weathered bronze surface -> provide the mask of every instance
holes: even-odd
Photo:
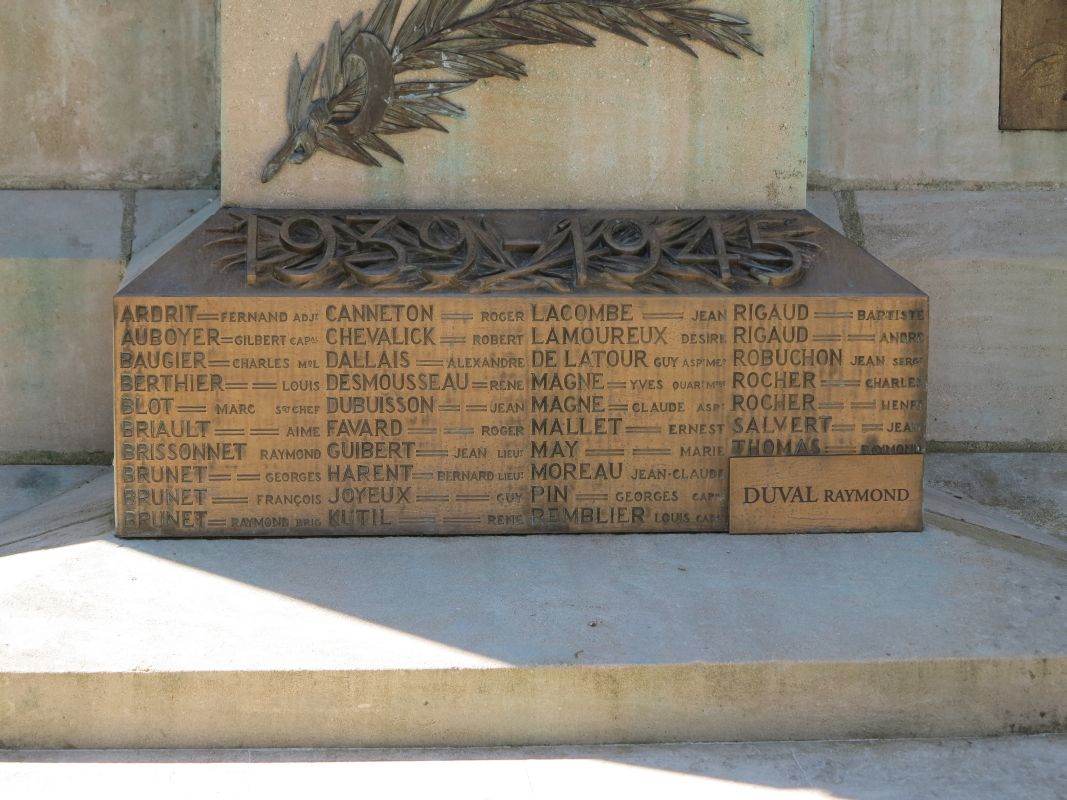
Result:
[[[691,0],[495,0],[479,12],[463,16],[472,0],[420,0],[397,26],[401,0],[381,0],[366,24],[360,12],[344,27],[335,22],[327,43],[320,47],[304,69],[295,55],[289,78],[287,113],[290,135],[265,166],[261,180],[268,183],[286,163],[303,163],[319,148],[369,166],[382,166],[371,150],[402,162],[402,155],[380,137],[425,128],[448,132],[435,116],[460,117],[464,109],[445,97],[484,78],[506,77],[518,80],[527,74],[522,60],[502,51],[518,45],[565,44],[593,46],[596,39],[577,26],[590,26],[646,45],[643,35],[659,39],[696,58],[690,43],[700,42],[737,57],[744,49],[757,53],[746,19],[693,5]],[[398,81],[398,76],[408,72],[424,72],[422,80]]]
[[[1003,0],[1002,21],[1000,128],[1007,130],[1067,130],[1067,2],[1063,0]]]
[[[258,212],[237,210],[229,212],[229,224],[212,230],[218,236],[206,245],[220,253],[216,263],[222,270],[242,267],[249,286],[268,280],[308,288],[321,286],[358,287],[376,291],[530,292],[627,291],[670,293],[713,290],[728,291],[743,286],[787,287],[800,281],[818,249],[814,227],[797,217],[761,215],[755,212],[662,214],[637,212],[608,216],[585,213],[546,212],[536,213],[399,212],[369,213]]]
[[[927,304],[924,294],[804,212],[771,212],[752,217],[759,230],[799,224],[817,244],[804,282],[779,288],[739,281],[730,293],[705,282],[678,283],[675,293],[635,291],[632,284],[574,285],[562,295],[551,284],[528,291],[474,295],[462,284],[445,291],[402,291],[356,282],[343,289],[325,282],[298,289],[274,278],[252,285],[236,270],[220,270],[212,243],[235,220],[224,210],[116,296],[116,456],[118,528],[121,536],[326,535],[727,530],[729,473],[737,458],[863,455],[872,466],[884,456],[924,452]],[[498,212],[487,215],[505,240],[515,242],[540,214]],[[525,248],[541,249],[543,236]],[[254,263],[272,258],[261,250]]]
[[[778,457],[730,459],[730,532],[739,534],[773,531],[788,533],[880,531],[917,531],[923,528],[922,496],[923,454],[908,455],[846,455],[799,458]]]

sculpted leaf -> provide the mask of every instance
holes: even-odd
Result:
[[[479,80],[502,77],[518,80],[528,74],[523,60],[503,50],[520,45],[562,44],[592,47],[596,40],[585,28],[601,30],[645,46],[651,37],[696,58],[698,54],[692,45],[697,42],[737,57],[745,50],[759,54],[746,20],[735,15],[694,5],[695,0],[496,0],[464,17],[472,0],[418,0],[398,26],[397,20],[402,0],[380,0],[368,21],[358,12],[345,27],[336,21],[325,44],[320,46],[304,70],[296,57],[290,69],[286,110],[289,136],[264,167],[262,181],[270,181],[286,163],[303,163],[319,149],[371,166],[382,166],[369,151],[374,150],[402,163],[401,154],[381,137],[422,129],[448,132],[435,116],[454,117],[463,115],[462,107],[444,97]],[[397,81],[400,74],[425,70],[432,73],[425,80]]]

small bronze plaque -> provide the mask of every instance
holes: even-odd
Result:
[[[730,459],[730,532],[735,534],[775,532],[791,533],[873,531],[915,531],[923,529],[922,496],[923,454]]]
[[[1067,130],[1067,0],[1003,0],[1001,72],[1001,103],[1000,126],[1003,130]]]

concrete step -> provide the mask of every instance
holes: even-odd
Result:
[[[110,481],[97,480],[0,525],[0,743],[9,747],[419,747],[1002,735],[1067,731],[1067,552],[1056,543],[999,531],[996,517],[978,524],[931,513],[925,533],[737,538],[712,535],[471,537],[386,539],[120,541],[104,529],[97,510],[109,500]],[[49,530],[32,537],[25,514],[38,514]]]
[[[417,750],[0,751],[0,794],[11,800],[61,796],[166,799],[251,797],[270,798],[357,796],[364,798],[522,798],[559,800],[594,797],[742,800],[814,800],[818,798],[852,798],[856,800],[911,800],[919,797],[946,800],[1062,800],[1067,782],[1067,737],[1037,736],[976,740],[877,741]]]

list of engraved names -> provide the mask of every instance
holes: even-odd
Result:
[[[399,298],[333,297],[148,299],[119,297],[116,302],[116,443],[118,522],[123,535],[274,535],[726,530],[730,457],[916,453],[923,450],[927,345],[926,301],[923,297],[817,298],[678,296],[532,298],[407,295]]]

